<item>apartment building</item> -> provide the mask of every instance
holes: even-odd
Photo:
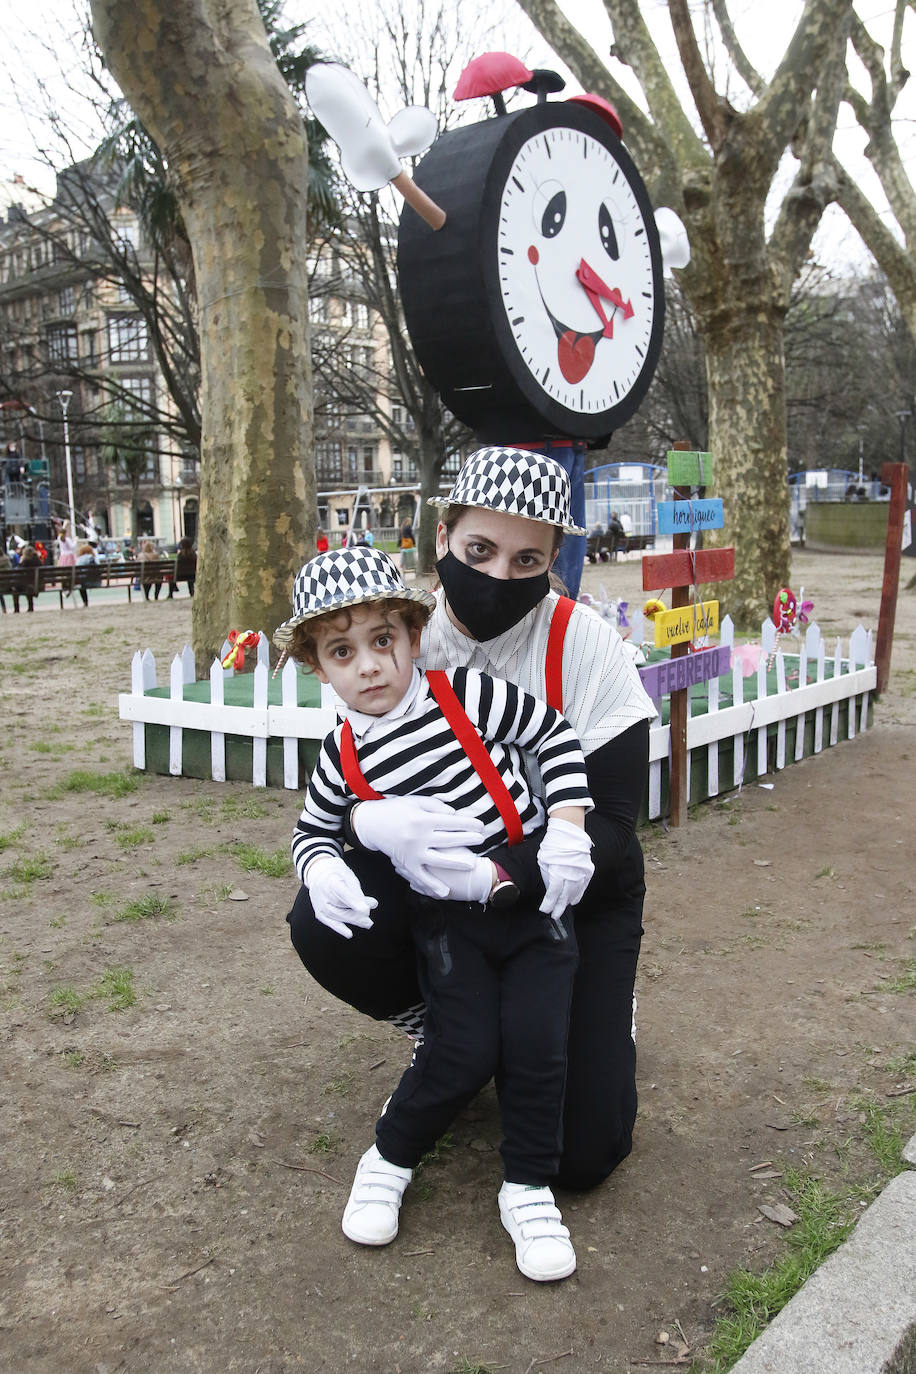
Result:
[[[32,509],[35,517],[65,518],[69,507],[67,452],[78,524],[89,514],[99,532],[122,539],[138,532],[170,545],[184,534],[196,537],[199,494],[199,456],[175,436],[173,407],[155,360],[147,322],[116,272],[115,265],[102,240],[104,231],[137,272],[147,272],[150,259],[133,212],[115,205],[114,197],[83,163],[58,174],[57,191],[51,203],[33,212],[14,204],[0,224],[0,393],[7,404],[0,408],[0,447],[16,447],[31,468],[33,498],[38,496],[39,462],[44,466],[47,499]],[[93,225],[85,203],[90,192],[108,224],[107,232]]]

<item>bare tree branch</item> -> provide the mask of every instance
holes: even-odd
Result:
[[[729,105],[718,96],[711,81],[697,43],[686,0],[669,0],[668,9],[681,60],[700,119],[714,154],[720,149],[726,135],[729,122]]]
[[[758,97],[762,95],[766,84],[748,58],[737,38],[727,7],[726,0],[712,0],[713,10],[725,48],[737,71],[753,94]]]

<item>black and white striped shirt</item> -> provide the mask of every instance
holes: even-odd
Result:
[[[396,708],[380,717],[348,711],[361,769],[367,783],[382,796],[420,795],[439,798],[461,814],[477,816],[483,823],[486,833],[475,849],[482,854],[505,842],[505,826],[497,809],[431,693],[427,679],[415,670],[410,688]],[[532,752],[541,773],[547,812],[563,806],[579,806],[592,810],[581,746],[567,721],[543,701],[507,682],[463,667],[446,673],[458,699],[482,739],[517,808],[526,835],[544,823],[545,806],[529,787],[520,748]],[[354,797],[344,778],[340,755],[340,724],[323,742],[292,842],[293,861],[301,880],[309,864],[321,854],[342,855],[343,818]]]

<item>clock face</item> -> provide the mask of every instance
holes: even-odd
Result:
[[[555,423],[566,424],[570,432],[606,431],[622,422],[635,408],[651,381],[660,345],[663,311],[657,234],[645,189],[616,138],[593,121],[558,122],[525,138],[502,177],[495,237],[495,283],[503,309],[494,308],[494,323],[512,373],[528,392],[539,391]],[[575,125],[591,122],[594,132]]]

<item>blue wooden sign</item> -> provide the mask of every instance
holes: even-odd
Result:
[[[722,498],[711,498],[699,500],[662,502],[657,505],[658,523],[658,532],[663,535],[674,534],[683,534],[702,529],[718,529],[724,527],[724,510]]]
[[[657,663],[638,670],[643,686],[650,697],[657,700],[664,694],[690,687],[721,676],[729,671],[731,664],[731,646],[723,645]]]

